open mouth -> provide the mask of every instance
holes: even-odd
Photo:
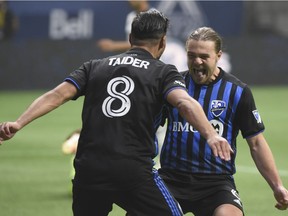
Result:
[[[194,74],[197,76],[202,77],[206,75],[206,70],[204,69],[193,69]]]

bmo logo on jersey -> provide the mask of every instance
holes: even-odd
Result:
[[[129,95],[133,92],[135,85],[133,80],[127,76],[123,76],[121,77],[117,77],[110,80],[107,86],[107,91],[109,95],[104,101],[102,105],[102,110],[104,115],[110,118],[116,117],[120,117],[126,115],[129,111],[131,107],[131,102],[128,96]],[[112,109],[114,103],[114,106],[117,102],[117,108],[119,109]],[[120,92],[118,87],[121,85],[121,88]]]
[[[224,135],[223,134],[223,130],[224,128],[223,123],[218,120],[212,119],[214,120],[210,120],[210,122],[213,127],[220,136]]]
[[[183,126],[182,122],[173,122],[173,126],[172,130],[176,132],[186,132],[190,131],[191,132],[197,133],[199,132],[192,127],[187,121]],[[223,131],[224,127],[222,122],[218,120],[213,119],[209,121],[213,127],[220,136],[224,135],[223,134]]]

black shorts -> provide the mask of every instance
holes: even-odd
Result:
[[[160,169],[159,173],[171,192],[180,204],[184,214],[190,212],[191,212],[196,216],[212,216],[215,209],[219,206],[223,204],[231,204],[237,207],[243,212],[243,208],[242,203],[235,186],[234,181],[231,176],[223,175],[197,175],[166,169]]]
[[[153,171],[153,177],[140,186],[128,191],[123,191],[108,190],[102,191],[89,188],[85,188],[73,185],[73,212],[74,216],[107,216],[112,209],[113,202],[128,212],[129,216],[148,216],[152,215],[163,216],[179,216],[183,215],[180,207],[177,201],[173,198],[162,180],[159,176],[157,171]]]

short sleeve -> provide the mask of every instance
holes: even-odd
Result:
[[[79,97],[85,94],[86,90],[87,83],[89,78],[89,73],[91,66],[91,61],[87,62],[86,62],[83,64],[77,69],[70,73],[70,74],[65,80],[66,82],[70,82],[71,83],[77,88],[78,92],[74,98],[72,99],[76,100]]]
[[[243,138],[248,138],[255,135],[265,130],[264,124],[262,120],[259,112],[256,107],[254,98],[252,93],[249,87],[247,86],[246,86],[241,97],[240,102],[238,108],[236,112],[236,121],[238,122],[240,131],[241,131]]]
[[[185,82],[183,76],[179,73],[175,67],[176,66],[168,65],[166,66],[170,66],[170,68],[169,72],[165,78],[164,81],[164,85],[163,92],[165,100],[169,92],[176,88],[180,88],[185,90],[186,91],[187,91]]]

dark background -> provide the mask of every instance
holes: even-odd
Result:
[[[94,58],[100,58],[115,53],[104,53],[97,48],[96,41],[102,38],[111,38],[117,40],[125,40],[126,36],[124,30],[126,15],[131,9],[126,1],[35,1],[8,1],[9,7],[19,20],[19,27],[16,33],[10,40],[0,41],[0,90],[23,90],[52,88],[62,81],[71,71],[79,67],[84,61]],[[288,63],[286,59],[288,55],[288,2],[278,1],[181,1],[151,1],[150,5],[164,12],[171,19],[170,35],[179,39],[184,44],[186,37],[194,28],[205,25],[210,26],[220,33],[224,40],[225,51],[230,55],[230,62],[232,66],[231,72],[250,85],[288,85]],[[62,32],[56,37],[51,34],[51,25],[57,21]],[[55,11],[60,10],[64,17],[65,22],[58,17],[52,17]],[[86,19],[80,14],[84,11]],[[84,34],[85,29],[89,31]]]

